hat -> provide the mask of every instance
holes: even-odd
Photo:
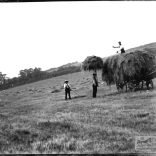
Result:
[[[93,75],[97,75],[94,71]]]
[[[66,82],[68,82],[68,80],[63,81]]]

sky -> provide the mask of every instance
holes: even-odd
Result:
[[[17,3],[0,3],[0,53],[1,57],[0,64],[0,72],[6,74],[10,78],[18,76],[20,70],[39,67],[44,70],[59,66],[76,61],[81,62],[88,56],[94,55],[102,57],[106,57],[115,54],[116,50],[112,48],[113,45],[117,45],[118,41],[122,42],[123,46],[127,49],[154,42],[156,41],[156,24],[155,20],[156,10],[156,1],[113,1],[115,2],[107,1],[93,1],[91,2],[87,1],[85,2],[65,2]]]

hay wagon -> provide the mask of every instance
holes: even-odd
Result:
[[[143,89],[144,84],[145,82],[148,90],[149,86],[150,83],[153,89],[153,84],[152,79],[155,78],[156,78],[156,56],[152,54],[145,50],[137,50],[132,52],[121,54],[123,55],[114,55],[109,57],[104,60],[102,72],[102,78],[104,82],[105,80],[107,84],[111,84],[115,83],[118,91],[124,91],[125,86],[127,92],[127,88],[128,89],[133,91],[139,89]]]
[[[127,83],[128,88],[131,90],[136,90],[143,89],[144,84],[145,84],[148,90],[150,85],[153,90],[154,86],[152,79],[156,78],[156,68],[155,70],[144,76],[143,79],[139,80],[133,80]],[[141,82],[141,86],[140,84]]]
[[[146,75],[145,80],[150,80],[156,78],[156,68],[154,72],[153,70],[150,74]]]

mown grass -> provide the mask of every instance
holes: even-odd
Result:
[[[134,153],[141,155],[135,148],[135,137],[139,135],[156,135],[156,122],[155,117],[156,108],[155,104],[156,100],[156,91],[152,90],[148,92],[144,91],[122,93],[118,93],[115,88],[115,86],[109,87],[105,85],[101,85],[98,89],[98,95],[96,99],[92,99],[91,95],[92,90],[91,85],[91,74],[87,73],[74,73],[76,74],[66,75],[52,79],[46,80],[31,84],[14,88],[1,92],[0,97],[0,153],[13,153],[18,154],[25,153],[50,154],[48,153],[57,154],[79,154],[86,153],[84,154],[109,153]],[[69,81],[77,93],[72,92],[72,100],[64,101],[64,91],[62,87],[64,79],[69,79]]]

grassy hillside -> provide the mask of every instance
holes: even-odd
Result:
[[[98,95],[96,99],[92,99],[91,73],[78,72],[78,73],[65,75],[54,78],[33,83],[6,90],[1,92],[0,97],[0,153],[75,153],[128,153],[137,153],[142,152],[135,149],[135,137],[141,135],[156,135],[156,90],[136,92],[120,93],[117,92],[115,86],[109,87],[104,84],[100,84],[98,91]],[[64,96],[63,83],[65,79],[68,79],[72,87],[75,92],[71,92],[72,100],[64,101]],[[101,81],[101,77],[99,72],[99,81]],[[154,81],[154,82],[156,86],[156,81]]]
[[[45,71],[49,73],[57,72],[61,71],[63,69],[67,69],[73,67],[78,67],[80,70],[81,64],[82,63],[76,62],[72,62],[74,63],[69,63],[56,68],[51,68]]]
[[[153,43],[152,43],[140,46],[126,50],[126,52],[132,52],[138,50],[147,50],[153,54],[156,55],[156,42],[155,42]]]
[[[67,74],[75,73],[76,72],[80,72],[81,70],[81,63],[77,62],[72,62],[74,63],[69,63],[56,68],[52,68],[45,71],[49,76],[50,77],[55,77]]]

